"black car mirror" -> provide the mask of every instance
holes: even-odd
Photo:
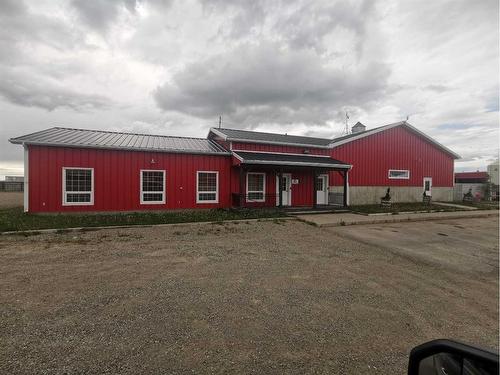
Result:
[[[499,358],[498,354],[465,344],[449,340],[434,340],[415,347],[410,354],[408,369],[408,375],[495,375],[499,374]]]

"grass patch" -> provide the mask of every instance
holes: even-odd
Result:
[[[433,204],[426,204],[419,202],[412,202],[408,203],[394,203],[389,207],[382,207],[378,204],[363,205],[349,206],[352,211],[366,214],[381,213],[388,213],[397,214],[401,212],[412,212],[419,211],[417,212],[443,211],[450,212],[464,210],[457,207],[444,206]]]
[[[146,225],[180,223],[195,222],[215,222],[222,223],[223,220],[234,220],[268,218],[277,218],[285,216],[285,212],[275,209],[244,209],[240,210],[228,209],[196,210],[174,211],[121,213],[109,214],[34,214],[24,213],[22,208],[0,209],[0,232],[45,229],[60,228],[58,232],[65,233],[64,228],[80,227],[84,227],[88,228],[102,226],[133,225]]]

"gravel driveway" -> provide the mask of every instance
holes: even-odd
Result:
[[[413,222],[376,229],[372,226],[319,228],[295,221],[276,221],[129,229],[0,238],[0,373],[118,373],[123,374],[154,373],[317,374],[405,374],[409,349],[424,341],[441,337],[453,338],[489,347],[498,348],[498,219],[469,219],[474,226],[473,236],[467,228],[453,232],[452,224],[445,222],[436,230],[437,221],[417,231]],[[414,253],[407,242],[407,233],[433,244],[431,252]],[[470,252],[453,250],[462,237],[470,241]],[[475,235],[481,238],[476,246],[472,239]],[[359,233],[373,233],[359,239]]]

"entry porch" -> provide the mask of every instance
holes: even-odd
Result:
[[[348,207],[348,173],[352,166],[326,156],[253,152],[244,152],[238,151],[233,153],[232,188],[232,206],[237,207],[309,207],[313,208],[342,207]],[[338,193],[331,193],[329,188],[334,174],[340,174],[343,185],[343,191],[340,198]]]

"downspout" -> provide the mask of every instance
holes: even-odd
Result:
[[[24,154],[24,179],[23,196],[23,200],[24,212],[28,212],[29,210],[29,150],[27,145],[23,142]]]

